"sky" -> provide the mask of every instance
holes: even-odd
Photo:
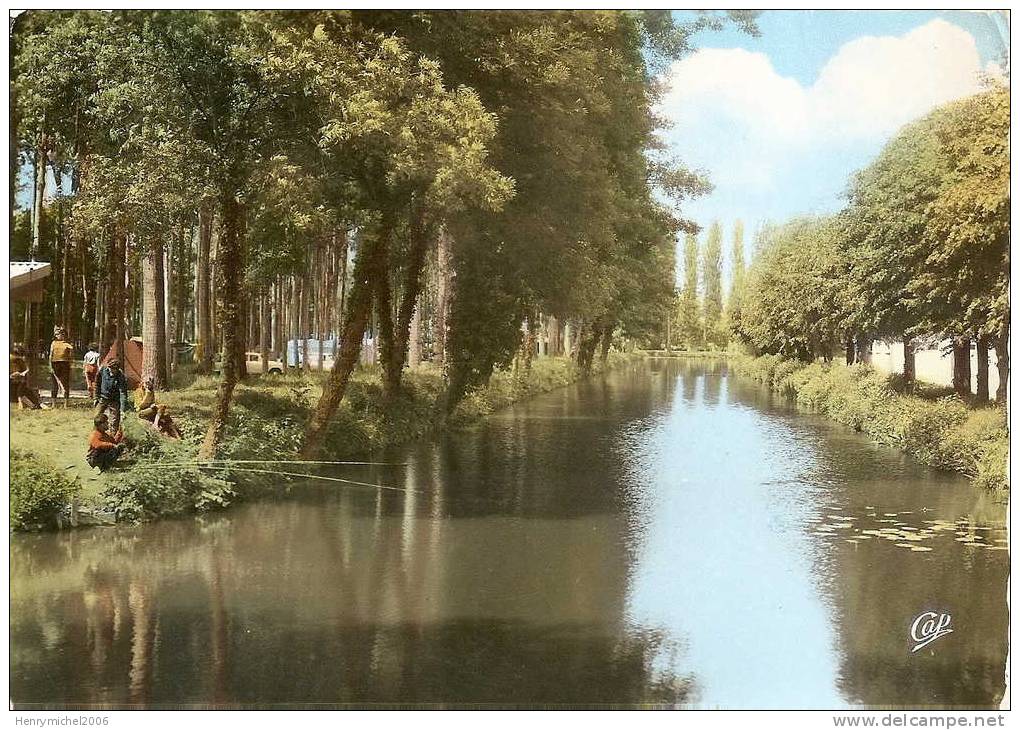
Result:
[[[1001,75],[1009,39],[1005,15],[964,11],[793,11],[765,11],[757,20],[762,35],[756,39],[737,31],[703,32],[694,38],[697,51],[672,65],[665,74],[666,90],[658,110],[672,126],[663,136],[675,154],[689,166],[703,171],[715,186],[712,194],[685,204],[682,213],[706,228],[716,219],[723,224],[728,254],[733,221],[739,218],[745,222],[745,250],[751,254],[753,233],[763,221],[781,222],[800,215],[824,214],[839,211],[850,174],[866,166],[900,127],[942,104],[981,91],[981,74]]]

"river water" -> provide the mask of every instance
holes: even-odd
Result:
[[[735,708],[833,708],[863,706],[996,706],[1003,696],[1007,643],[1005,498],[980,492],[959,476],[932,471],[820,417],[797,412],[786,400],[725,372],[724,364],[653,359],[542,397],[490,417],[470,431],[453,433],[381,455],[398,466],[348,467],[330,474],[389,487],[376,489],[319,481],[292,484],[283,498],[253,502],[201,518],[11,538],[11,694],[14,704],[146,706],[245,705],[299,706],[410,703],[501,706],[647,704]],[[915,652],[910,632],[915,616],[950,614],[952,631]]]

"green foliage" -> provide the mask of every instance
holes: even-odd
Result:
[[[961,472],[986,488],[1007,489],[1008,433],[1005,412],[1002,408],[971,409],[955,396],[930,399],[897,393],[886,379],[868,366],[859,364],[851,367],[819,363],[806,364],[774,355],[757,357],[735,357],[729,362],[734,371],[794,397],[799,405],[825,414],[840,423],[866,434],[878,443],[902,449],[926,465]]]
[[[741,317],[738,334],[758,353],[774,354],[806,360],[832,354],[845,319],[842,283],[845,261],[837,245],[836,231],[832,219],[798,219],[785,225],[765,227],[759,236],[755,258],[747,277],[741,303]]]
[[[706,342],[717,346],[725,347],[727,337],[722,325],[723,302],[722,281],[722,230],[719,222],[715,220],[709,229],[703,255],[702,272],[704,298],[703,303],[703,322]]]
[[[989,91],[946,105],[903,129],[884,149],[876,160],[852,179],[848,205],[840,218],[842,241],[850,266],[848,297],[851,303],[849,321],[854,329],[877,336],[900,336],[905,333],[945,336],[978,331],[999,335],[1007,320],[1009,197],[1009,89],[993,84]]]
[[[13,448],[10,453],[10,494],[9,501],[10,513],[9,524],[11,530],[24,530],[50,526],[80,490],[79,482],[68,479],[55,468],[37,455],[18,450]]]
[[[726,304],[726,317],[727,329],[734,334],[739,334],[741,327],[742,300],[745,288],[746,270],[743,236],[744,230],[743,221],[737,220],[734,225],[731,253],[731,271],[732,275],[730,292]]]
[[[701,323],[701,316],[698,292],[698,279],[699,243],[695,233],[687,233],[684,238],[683,257],[683,287],[680,294],[677,326],[678,336],[687,349],[694,350],[704,346],[704,330]]]

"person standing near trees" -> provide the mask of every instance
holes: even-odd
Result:
[[[84,357],[83,364],[83,369],[84,377],[90,400],[94,406],[97,402],[97,378],[99,369],[100,355],[98,343],[90,343],[89,348]]]
[[[50,352],[49,356],[52,380],[51,393],[51,402],[55,405],[59,393],[64,398],[65,408],[68,406],[71,382],[71,369],[74,356],[73,347],[67,340],[67,332],[63,327],[59,326],[54,329],[54,338],[50,346]]]
[[[120,426],[122,398],[127,398],[128,387],[126,377],[121,369],[119,360],[113,358],[99,371],[98,384],[98,403],[95,416],[109,416],[110,427],[113,432],[117,432]]]

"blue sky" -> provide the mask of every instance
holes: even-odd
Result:
[[[822,214],[839,210],[849,174],[869,163],[898,128],[941,104],[980,91],[980,74],[1000,74],[1009,35],[1004,17],[981,12],[937,11],[767,11],[758,19],[762,37],[752,38],[735,30],[700,33],[695,39],[698,51],[672,66],[667,74],[668,89],[660,110],[673,124],[664,137],[678,156],[688,164],[707,173],[716,188],[710,196],[685,204],[684,213],[704,226],[720,219],[728,235],[734,219],[741,217],[750,233],[764,220],[781,221],[801,214]],[[753,244],[744,241],[749,254]]]

